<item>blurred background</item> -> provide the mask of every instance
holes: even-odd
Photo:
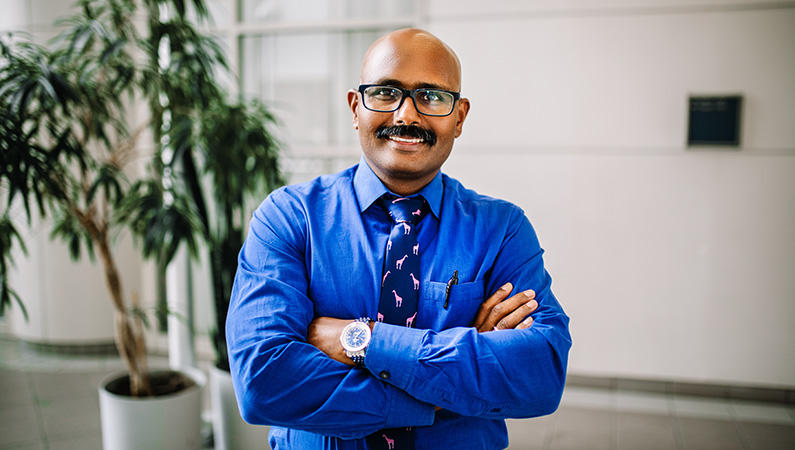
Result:
[[[360,152],[345,99],[346,91],[357,86],[362,53],[375,38],[391,30],[411,26],[427,29],[449,44],[462,59],[462,93],[473,107],[444,171],[479,192],[521,205],[539,235],[556,295],[573,321],[569,373],[575,406],[616,412],[620,387],[630,387],[663,402],[655,414],[671,418],[672,440],[659,448],[735,448],[794,448],[795,392],[795,50],[795,2],[751,0],[578,0],[565,1],[457,0],[376,1],[357,0],[207,0],[212,22],[201,27],[220,40],[234,74],[218,81],[233,93],[262,100],[278,121],[273,130],[282,145],[280,163],[287,183],[300,182],[356,164]],[[112,311],[100,267],[87,259],[73,262],[64,243],[49,240],[50,222],[35,218],[30,226],[20,226],[29,252],[18,255],[10,278],[28,310],[28,319],[14,306],[0,320],[4,367],[36,371],[65,366],[113,343]],[[216,318],[208,283],[210,268],[205,256],[191,261],[180,250],[170,269],[171,303],[185,318],[167,331],[152,326],[146,331],[150,353],[200,367],[213,359],[211,336]],[[69,0],[0,1],[0,31],[26,31],[42,44],[59,32],[54,20],[70,12]],[[737,134],[730,142],[691,142],[695,98],[740,98],[736,126],[725,132]],[[687,427],[677,420],[676,394],[707,396],[719,404],[701,408],[708,419],[729,422],[737,441],[689,440]],[[120,235],[116,245],[127,288],[152,310],[157,302],[157,265],[142,259],[128,236]],[[760,414],[780,426],[776,440],[758,445],[735,401],[764,402],[773,409]],[[555,423],[551,420],[535,430],[547,437],[527,446],[556,447]],[[620,419],[612,418],[606,448],[620,447]],[[600,448],[587,433],[570,448]],[[512,437],[530,432],[511,424]]]

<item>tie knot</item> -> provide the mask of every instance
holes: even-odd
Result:
[[[380,198],[383,206],[395,222],[404,222],[415,223],[421,220],[428,211],[429,208],[424,198],[420,196],[410,197],[402,197],[398,198],[388,194]]]

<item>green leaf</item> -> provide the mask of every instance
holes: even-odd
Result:
[[[19,247],[23,254],[27,254],[27,249],[21,236],[15,226],[6,209],[0,218],[0,316],[3,316],[7,307],[10,307],[12,300],[16,302],[20,308],[26,320],[28,319],[27,311],[16,292],[9,286],[8,279],[9,270],[14,264],[12,252],[15,243]]]

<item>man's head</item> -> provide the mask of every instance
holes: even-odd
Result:
[[[416,101],[403,92],[403,102],[397,110],[390,112],[380,112],[371,109],[387,110],[394,108],[378,106],[376,101],[381,93],[376,87],[365,94],[355,90],[348,91],[348,102],[353,114],[353,123],[358,132],[365,159],[383,182],[396,193],[405,195],[418,191],[434,177],[451,152],[454,139],[461,134],[463,123],[469,110],[469,100],[452,98],[449,94],[435,91],[420,91],[415,95]],[[364,85],[390,86],[407,90],[422,88],[459,93],[461,86],[461,72],[459,60],[453,51],[439,39],[427,32],[415,29],[401,29],[385,35],[372,44],[366,53],[361,68],[360,83]],[[393,89],[392,94],[402,95]]]

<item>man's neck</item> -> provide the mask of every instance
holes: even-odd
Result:
[[[413,179],[394,179],[383,176],[375,172],[378,177],[391,192],[403,196],[408,196],[416,194],[419,192],[433,180],[437,173],[433,173],[425,177]]]

